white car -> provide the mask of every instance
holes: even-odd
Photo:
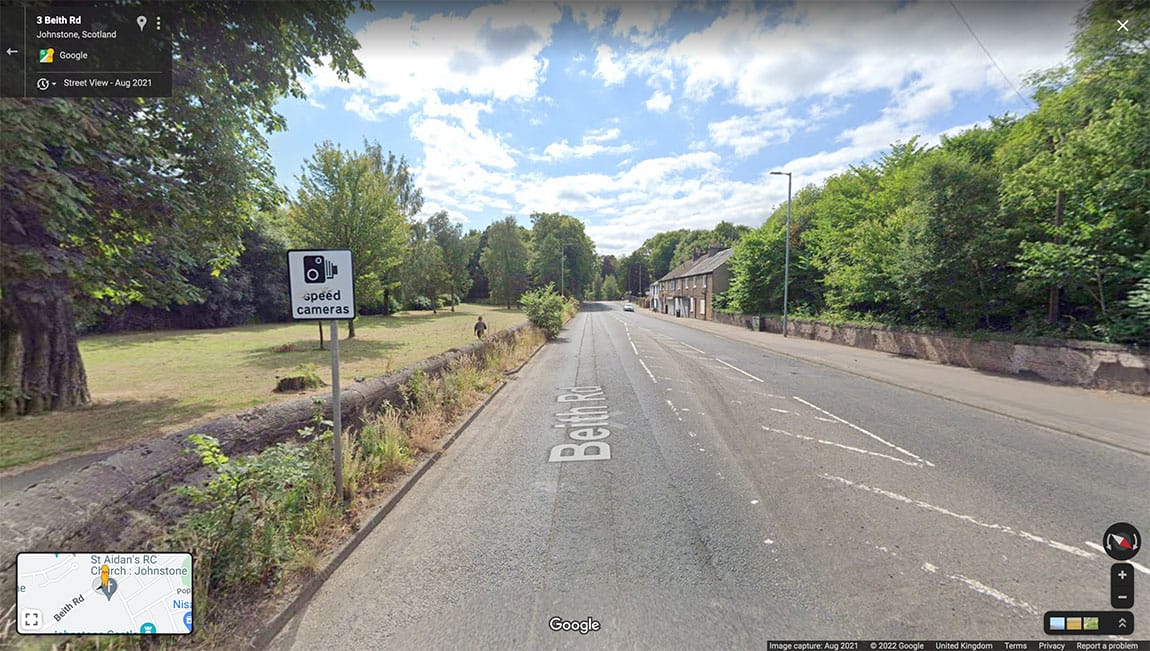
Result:
[[[633,304],[628,302],[624,304],[623,309],[625,311],[633,312],[634,310],[634,306]]]

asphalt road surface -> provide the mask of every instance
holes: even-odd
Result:
[[[1042,639],[1046,610],[1110,610],[1110,559],[1099,548],[1106,527],[1121,520],[1150,531],[1150,461],[1146,456],[763,350],[612,304],[587,304],[556,343],[546,346],[500,394],[278,636],[272,648],[763,648],[770,639]],[[1136,556],[1136,639],[1150,638],[1150,553]],[[598,631],[552,631],[559,620],[587,625],[590,617]]]

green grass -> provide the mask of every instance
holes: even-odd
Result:
[[[329,327],[324,323],[325,350],[318,350],[319,335],[316,321],[291,324],[252,325],[226,329],[170,331],[84,337],[79,341],[94,404],[88,408],[4,421],[0,447],[0,468],[12,468],[82,453],[116,448],[190,426],[196,422],[240,411],[257,405],[295,398],[296,394],[275,394],[276,375],[287,375],[301,365],[315,364],[323,381],[330,382],[330,354]],[[527,321],[521,311],[467,303],[451,311],[403,313],[387,317],[360,317],[356,323],[356,339],[346,340],[346,325],[340,322],[340,382],[347,387],[356,376],[377,377],[474,340],[473,324],[480,313],[489,326],[488,335]],[[296,351],[275,352],[289,343]]]

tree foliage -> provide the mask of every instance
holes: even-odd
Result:
[[[1146,288],[1150,286],[1150,137],[1150,7],[1143,3],[1093,2],[1082,11],[1069,64],[1031,77],[1038,108],[1025,117],[1001,116],[926,148],[915,139],[895,145],[871,164],[856,165],[794,195],[791,231],[784,233],[785,204],[776,209],[761,228],[741,238],[731,259],[732,285],[726,296],[731,308],[749,312],[782,311],[783,251],[789,237],[791,254],[790,310],[960,330],[990,329],[1150,344]],[[697,233],[677,231],[655,235],[636,252],[654,261],[675,243],[670,265],[683,259],[699,240]],[[1130,32],[1114,29],[1115,18],[1129,19]]]
[[[533,284],[539,288],[553,282],[558,287],[561,295],[582,296],[599,270],[600,264],[592,241],[585,233],[583,222],[573,217],[557,213],[533,213],[531,234],[532,250],[529,267]]]
[[[331,249],[349,249],[352,255],[357,293],[370,273],[377,279],[386,278],[402,262],[408,229],[400,196],[412,196],[413,191],[398,189],[397,176],[412,183],[405,163],[393,168],[388,165],[393,156],[384,157],[378,144],[366,143],[363,152],[346,151],[328,140],[317,146],[312,157],[305,163],[299,179],[300,186],[288,212],[291,224],[291,236],[300,248]],[[350,321],[349,337],[354,337],[354,321]]]
[[[7,387],[0,411],[20,414],[83,404],[89,400],[86,377],[76,342],[75,303],[96,300],[157,305],[196,301],[202,294],[188,279],[190,272],[207,263],[215,273],[232,264],[240,254],[242,234],[253,213],[278,201],[265,135],[286,127],[273,107],[284,95],[304,96],[300,78],[310,75],[312,64],[323,59],[341,80],[363,72],[354,52],[358,46],[345,21],[361,3],[345,2],[274,4],[215,2],[183,6],[173,26],[173,94],[166,98],[0,99],[4,128],[0,130],[0,177],[0,283],[0,386]]]
[[[525,235],[513,216],[509,216],[490,225],[487,230],[487,244],[480,255],[480,265],[489,281],[492,299],[511,308],[528,286],[528,264],[530,253]]]

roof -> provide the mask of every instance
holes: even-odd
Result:
[[[661,281],[706,274],[713,272],[727,262],[733,253],[733,248],[727,248],[713,254],[709,254],[702,257],[684,262],[659,279]]]

